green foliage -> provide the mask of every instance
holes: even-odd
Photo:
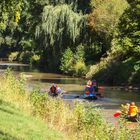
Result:
[[[74,75],[79,76],[84,76],[86,73],[86,69],[87,71],[85,63],[83,62],[85,61],[77,61],[74,66],[73,69],[74,73],[73,71]]]
[[[130,2],[130,6],[123,15],[120,21],[119,28],[120,32],[119,33],[119,37],[117,38],[121,38],[122,48],[123,46],[125,47],[126,45],[125,46],[126,42],[128,47],[129,45],[129,52],[131,52],[134,57],[138,58],[140,55],[139,49],[140,43],[140,30],[139,26],[140,26],[139,14],[140,8],[140,4],[139,0],[134,0],[136,1]],[[127,48],[123,48],[125,49]]]
[[[36,3],[40,4],[41,6],[50,5],[56,6],[59,5],[66,4],[71,6],[73,10],[78,12],[81,11],[84,13],[88,13],[90,10],[89,4],[89,0],[86,1],[82,0],[44,0],[46,1],[42,0],[36,0]]]
[[[140,4],[137,0],[129,3],[130,4],[128,8],[124,13],[120,20],[118,28],[118,34],[112,41],[112,46],[110,50],[107,54],[108,54],[107,58],[102,58],[101,62],[99,64],[92,66],[90,70],[87,75],[87,77],[97,77],[100,81],[105,82],[112,84],[130,84],[139,85],[138,81],[140,80],[139,71],[139,56],[140,58],[139,45],[140,42],[139,37],[139,27],[140,23],[138,14],[139,8],[139,4]]]
[[[22,39],[19,43],[20,46],[21,44],[22,49],[26,51],[31,51],[32,49],[32,40],[31,39],[29,40]]]
[[[28,51],[24,51],[20,54],[19,59],[19,61],[26,63],[30,63],[30,59],[33,54],[32,52]]]
[[[4,77],[5,75],[4,79],[7,84],[11,89],[12,92],[16,94],[21,94],[21,95],[25,94],[25,82],[26,80],[22,73],[20,74],[19,79],[19,80],[15,78],[11,70],[8,68],[5,72],[5,73]],[[7,92],[9,92],[8,90]]]
[[[50,129],[41,119],[37,118],[27,115],[27,113],[23,112],[18,109],[15,108],[12,103],[4,102],[3,99],[0,98],[1,103],[0,106],[0,133],[0,139],[3,140],[14,140],[25,139],[32,140],[30,139],[39,140],[49,139],[58,140],[62,140],[63,138],[62,134]]]
[[[74,55],[70,48],[69,48],[67,49],[66,49],[61,60],[61,64],[60,69],[66,73],[71,73],[73,69],[73,57]]]
[[[84,51],[84,46],[81,45],[77,47],[75,54],[69,49],[71,48],[66,49],[66,51],[65,51],[61,60],[61,64],[60,69],[65,73],[74,75],[79,76],[85,75],[86,71],[86,66],[84,62],[84,56],[85,58],[84,54],[85,56]]]
[[[9,45],[10,46],[13,42],[12,43],[12,38],[10,36],[6,36],[5,39],[5,44]]]
[[[119,20],[122,15],[124,11],[127,7],[128,5],[126,0],[91,0],[91,4],[92,10],[91,14],[89,14],[88,19],[89,26],[94,34],[95,34],[97,42],[101,44],[102,48],[102,55],[104,54],[109,50],[111,46],[111,42],[113,38],[117,33],[118,32],[117,27]]]
[[[40,59],[40,55],[34,54],[33,54],[30,59],[30,64],[37,65],[38,64],[39,66]]]
[[[12,52],[9,56],[8,60],[11,62],[12,61],[13,61],[17,60],[19,53],[20,52]]]
[[[78,46],[77,46],[74,58],[77,62],[77,60],[80,61],[85,61],[85,47],[81,44]]]
[[[93,13],[89,16],[91,16],[90,18],[91,22],[90,20],[91,28],[92,26],[93,30],[98,31],[102,33],[106,33],[106,34],[110,35],[114,33],[116,29],[116,27],[119,21],[119,19],[128,5],[126,1],[127,0],[99,0],[101,1],[97,0],[93,0],[91,1],[91,5],[93,8]]]
[[[85,47],[83,45],[79,45],[76,50],[75,55],[74,53],[74,58],[73,62],[74,60],[73,71],[74,75],[78,76],[82,76],[85,75],[86,71],[86,66],[84,60],[85,62]]]
[[[0,5],[0,13],[1,17],[0,20],[0,30],[1,32],[4,31],[9,23],[9,21],[13,21],[14,23],[14,21],[18,23],[18,21],[20,17],[19,18],[19,13],[21,12],[23,7],[22,6],[24,5],[24,1],[22,0],[7,0],[9,1],[3,0]],[[17,12],[18,14],[18,19],[17,16]],[[13,19],[16,18],[16,21]]]
[[[56,42],[56,41],[60,44],[62,43],[64,35],[66,37],[74,43],[75,43],[76,39],[78,39],[83,28],[85,24],[85,17],[81,14],[75,13],[71,8],[71,7],[65,4],[61,5],[55,6],[48,5],[50,6],[45,6],[43,10],[42,17],[42,24],[41,26],[37,26],[36,31],[36,36],[44,36],[44,44],[54,46]]]
[[[121,50],[123,49],[119,46],[118,46],[113,49],[112,47],[112,51],[109,53],[107,58],[102,59],[100,63],[92,66],[86,76],[89,78],[94,77],[103,83],[107,83],[115,85],[128,84],[132,84],[140,86],[138,82],[140,77],[138,73],[139,71],[139,59],[138,59],[134,57],[128,57],[128,51],[130,51],[129,49],[127,50]],[[136,77],[137,74],[137,79]]]
[[[2,37],[0,37],[0,45],[4,43],[4,38]]]
[[[57,71],[59,67],[61,71],[65,73],[77,76],[82,76],[86,74],[88,67],[93,64],[97,64],[90,69],[90,70],[86,76],[91,77],[96,74],[112,83],[121,80],[120,82],[130,83],[139,81],[135,79],[139,72],[137,63],[140,56],[140,33],[139,29],[140,25],[139,15],[140,7],[139,0],[122,0],[82,0],[35,0],[37,1],[29,0],[8,0],[10,1],[3,0],[0,4],[0,16],[1,14],[0,23],[0,57],[9,57],[9,60],[16,60],[36,65],[40,65],[48,69]],[[122,72],[125,67],[127,73],[118,75],[119,67],[122,67]],[[71,50],[71,54],[65,52],[69,48]],[[129,62],[129,58],[133,58],[133,60]],[[106,75],[111,72],[110,76]],[[13,52],[20,52],[18,54]],[[99,65],[97,63],[101,60]],[[124,63],[126,59],[127,63]],[[128,65],[132,64],[132,67]]]

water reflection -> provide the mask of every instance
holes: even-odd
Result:
[[[32,79],[32,81],[39,81],[43,83],[52,83],[65,84],[72,84],[85,85],[86,82],[84,80],[80,79],[76,79],[72,78],[74,79],[68,78],[63,78],[65,79],[61,78],[59,79],[55,78],[57,79]]]
[[[7,62],[3,63],[5,62],[0,62],[0,68],[1,70],[5,70],[5,69],[9,68],[14,71],[23,71],[21,72],[26,71],[27,71],[31,70],[30,66],[26,64],[10,63]]]

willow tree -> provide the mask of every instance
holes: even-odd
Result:
[[[73,11],[71,7],[65,4],[56,6],[49,5],[44,7],[42,15],[42,22],[36,29],[36,37],[42,38],[43,42],[44,49],[46,48],[48,53],[49,50],[51,52],[46,54],[49,55],[52,53],[51,59],[54,58],[58,57],[58,50],[60,54],[68,47],[73,47],[77,44],[80,43],[79,40],[81,36],[82,32],[86,25],[86,16],[85,16],[81,13],[77,13]]]
[[[81,13],[77,13],[72,10],[71,6],[65,5],[67,4],[63,4],[61,5],[55,6],[49,5],[44,7],[42,15],[42,20],[41,24],[37,26],[36,31],[36,37],[41,39],[43,42],[43,44],[42,45],[44,50],[46,50],[47,51],[43,52],[47,58],[48,62],[51,58],[51,62],[54,58],[54,64],[57,63],[56,66],[59,62],[63,51],[68,47],[74,48],[79,42],[79,38],[81,37],[82,32],[86,25],[86,16],[85,16]]]
[[[85,0],[87,1],[83,0],[36,0],[36,4],[37,3],[43,6],[47,5],[51,5],[55,6],[65,4],[70,5],[74,11],[82,11],[84,13],[88,13],[90,10],[90,0]]]
[[[62,40],[62,39],[64,35],[69,37],[69,39],[73,41],[74,44],[76,40],[80,36],[81,32],[85,25],[86,18],[80,12],[79,14],[72,11],[70,7],[71,6],[66,5],[54,6],[56,7],[52,6],[48,5],[50,6],[45,6],[42,15],[42,22],[41,26],[37,26],[36,32],[36,36],[42,35],[43,34],[45,38],[45,44],[48,45],[54,46],[54,43],[59,40],[60,44]],[[48,41],[49,39],[49,43]]]

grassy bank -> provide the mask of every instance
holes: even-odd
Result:
[[[39,88],[35,88],[32,92],[28,93],[25,89],[24,84],[25,86],[25,80],[23,76],[15,78],[11,72],[7,70],[0,82],[0,98],[2,101],[1,105],[2,106],[2,113],[6,113],[12,117],[8,119],[11,122],[15,122],[14,117],[6,111],[3,110],[8,110],[9,107],[9,112],[15,112],[15,119],[21,123],[21,120],[18,114],[21,114],[17,111],[20,110],[28,115],[22,115],[23,119],[22,123],[23,127],[29,125],[29,131],[24,129],[20,131],[22,133],[17,133],[18,129],[20,125],[16,125],[14,130],[10,132],[10,131],[7,127],[7,130],[0,125],[1,130],[1,134],[9,134],[13,136],[13,137],[23,135],[23,138],[29,136],[29,140],[33,138],[25,133],[29,132],[27,134],[36,135],[39,137],[39,132],[46,134],[46,137],[51,135],[51,133],[47,132],[47,130],[43,130],[47,127],[42,127],[42,124],[35,123],[39,125],[37,125],[35,128],[38,129],[40,125],[42,128],[37,131],[32,128],[34,128],[34,123],[28,124],[32,117],[28,120],[25,118],[28,116],[33,116],[42,120],[50,127],[58,131],[58,130],[62,132],[65,136],[65,140],[69,139],[78,140],[116,140],[133,140],[131,139],[139,140],[140,134],[140,128],[139,126],[133,131],[127,127],[127,123],[125,121],[121,121],[121,122],[118,126],[114,126],[106,122],[102,115],[102,110],[94,107],[90,104],[85,104],[81,102],[76,102],[71,106],[60,99],[56,99],[49,97],[47,93],[41,93]],[[52,132],[52,133],[52,137],[48,139],[62,138],[59,134]],[[4,103],[7,102],[14,105],[14,108],[9,106]],[[7,120],[4,122],[6,123],[9,121]],[[12,123],[11,126],[12,128]]]
[[[59,140],[63,139],[62,135],[61,135],[57,132],[48,128],[46,124],[44,124],[44,122],[40,120],[30,116],[22,112],[18,109],[17,109],[11,104],[4,102],[1,98],[0,103],[0,139],[3,140],[40,140]]]
[[[21,74],[22,78],[18,79],[14,78],[13,74],[9,71],[8,71],[3,75],[2,75],[0,83],[0,140],[49,140],[59,140],[64,139],[61,133],[50,128],[47,125],[44,121],[39,118],[35,117],[31,114],[31,105],[29,101],[29,94],[25,91],[24,86],[24,79]]]

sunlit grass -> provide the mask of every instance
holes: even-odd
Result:
[[[44,122],[39,119],[30,116],[26,114],[24,114],[19,110],[15,108],[11,104],[4,102],[1,99],[0,104],[0,139],[7,140],[56,140],[54,139],[59,140],[63,139],[62,135],[61,135],[57,132],[48,128],[46,124],[44,124]]]

